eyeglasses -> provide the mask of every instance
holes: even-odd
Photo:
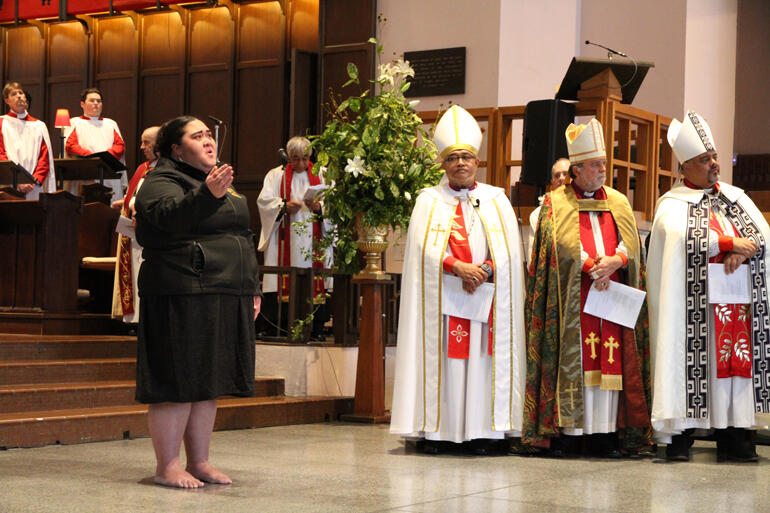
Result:
[[[444,162],[450,164],[454,164],[461,160],[466,163],[470,163],[472,161],[476,159],[476,156],[469,154],[456,155],[452,154],[454,155],[450,155],[444,159]]]

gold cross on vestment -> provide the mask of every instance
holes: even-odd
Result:
[[[498,240],[499,236],[502,232],[501,228],[498,226],[494,226],[488,230],[490,235],[494,235],[495,241],[493,242],[498,243]]]
[[[608,361],[611,365],[615,361],[613,356],[614,354],[614,349],[619,348],[619,344],[612,336],[603,344],[605,348],[609,348],[610,352],[608,359]]]
[[[574,382],[569,385],[571,386],[567,388],[563,391],[570,393],[570,407],[574,409],[574,393],[578,391],[577,387],[575,386]]]
[[[436,235],[434,239],[434,243],[433,246],[436,246],[437,244],[439,234],[444,234],[446,229],[442,228],[441,224],[439,224],[435,226],[429,231],[434,232],[436,232]]]
[[[585,344],[592,346],[591,347],[591,353],[590,357],[594,360],[597,358],[596,349],[596,344],[601,342],[599,338],[592,332],[590,332],[588,337],[584,340]]]

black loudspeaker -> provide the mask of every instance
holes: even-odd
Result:
[[[565,132],[570,123],[574,123],[575,111],[575,104],[557,100],[540,100],[530,102],[526,105],[524,119],[522,156],[523,160],[520,182],[527,184],[536,185],[543,189],[551,182],[551,170],[555,161],[560,158],[568,158],[568,153]]]

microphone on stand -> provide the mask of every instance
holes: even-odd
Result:
[[[286,168],[285,167],[290,161],[290,159],[285,149],[283,148],[279,148],[278,153],[278,154],[282,167]]]
[[[586,40],[585,43],[587,45],[591,45],[599,47],[607,51],[608,53],[608,58],[612,59],[611,58],[612,53],[613,54],[618,55],[624,57],[629,57],[626,53],[612,49],[606,46]]]
[[[224,123],[223,121],[211,115],[208,115],[208,118],[212,120],[216,125],[223,125]]]

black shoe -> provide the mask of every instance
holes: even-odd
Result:
[[[717,446],[717,461],[722,462],[729,461],[742,463],[755,462],[759,460],[754,439],[754,432],[741,428],[733,428],[729,428],[716,430]]]
[[[463,443],[464,449],[469,453],[481,456],[486,456],[495,451],[495,440],[479,438],[480,439],[474,439],[467,442]]]
[[[553,458],[570,458],[579,456],[582,451],[582,441],[580,436],[562,435],[551,439],[550,449],[544,454]]]
[[[441,441],[427,440],[423,439],[416,442],[416,447],[417,451],[424,454],[435,455],[442,453],[444,449],[444,447]]]
[[[666,459],[669,461],[689,461],[690,458],[689,451],[693,443],[693,441],[689,434],[683,433],[679,435],[672,436],[672,442],[666,446]]]
[[[617,433],[598,433],[587,436],[588,451],[591,456],[599,458],[619,459],[623,456],[618,447]]]

